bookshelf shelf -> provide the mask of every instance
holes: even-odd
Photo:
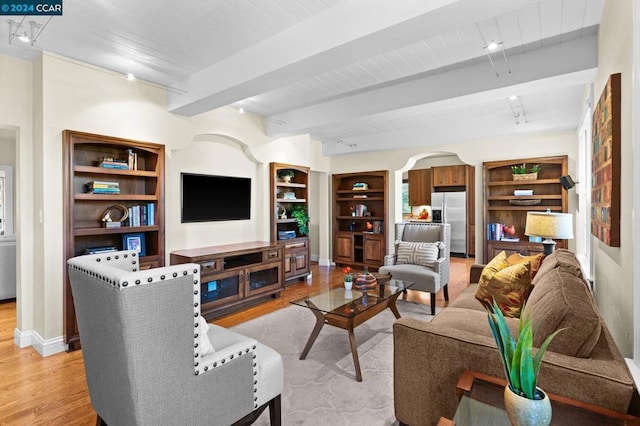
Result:
[[[542,244],[529,242],[529,237],[525,235],[526,216],[528,211],[548,211],[562,213],[566,213],[568,208],[567,192],[563,190],[558,178],[568,173],[568,156],[543,157],[487,162],[483,163],[484,197],[484,263],[490,260],[503,249],[509,254],[517,252],[525,255],[543,252]],[[511,166],[524,164],[540,164],[539,179],[528,181],[514,181],[511,172]],[[516,242],[489,239],[489,235],[494,236],[494,229],[500,225],[514,225],[515,236],[521,240]],[[514,200],[539,200],[539,204],[531,205],[516,205],[509,203]],[[514,190],[531,190],[534,195],[518,196],[514,195]],[[556,240],[557,248],[567,248],[566,240]]]
[[[63,133],[64,149],[64,218],[65,222],[64,241],[65,260],[99,247],[112,247],[117,250],[123,249],[123,235],[130,233],[142,234],[145,240],[146,256],[140,258],[140,270],[164,266],[164,163],[165,153],[163,145],[66,130]],[[80,343],[70,285],[65,267],[64,306],[64,338],[70,350],[79,349]],[[154,218],[151,226],[124,226],[111,228],[103,227],[101,220],[104,214],[116,204],[135,212],[135,225],[138,217],[145,223],[144,218]],[[107,182],[120,190],[118,194],[99,194],[87,192],[87,183],[99,181]],[[125,164],[129,161],[133,169],[122,169],[99,167],[108,157]]]

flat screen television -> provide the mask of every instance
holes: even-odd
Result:
[[[244,220],[250,219],[251,192],[251,178],[185,173],[181,173],[181,223],[217,221]]]

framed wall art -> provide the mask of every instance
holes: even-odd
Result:
[[[620,247],[620,219],[621,143],[620,139],[621,73],[610,76],[596,105],[593,114],[592,149],[591,233],[607,245],[614,247]]]

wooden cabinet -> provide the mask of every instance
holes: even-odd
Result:
[[[431,168],[432,174],[432,187],[438,187],[465,186],[467,181],[468,171],[470,166],[464,165],[454,165],[452,166],[439,166]]]
[[[308,217],[308,202],[309,168],[301,166],[278,163],[270,163],[270,186],[271,190],[270,199],[270,240],[282,247],[284,251],[284,273],[285,281],[290,281],[308,276],[310,269],[310,247],[308,233],[308,224],[301,226],[294,216],[301,211]],[[285,178],[285,175],[293,175],[289,178]]]
[[[455,253],[470,256],[475,256],[475,167],[470,165],[462,164],[463,165],[443,166],[432,167],[430,170],[432,174],[432,186],[433,192],[466,192],[466,219],[465,223],[466,229],[466,251],[463,253]]]
[[[387,171],[374,171],[370,172],[339,174],[332,175],[332,189],[333,193],[332,210],[332,223],[334,235],[333,254],[335,263],[361,268],[365,267],[376,269],[383,265],[386,252],[387,202]]]
[[[210,320],[235,310],[266,296],[277,296],[284,289],[283,268],[283,248],[276,243],[264,242],[251,242],[245,243],[216,246],[174,251],[170,255],[170,264],[197,263],[201,265],[201,310],[206,319]]]
[[[431,169],[418,169],[414,170],[409,170],[408,174],[409,206],[431,205]]]
[[[568,156],[555,156],[551,157],[526,158],[483,163],[484,211],[484,262],[488,261],[504,249],[508,254],[516,252],[524,254],[531,254],[543,252],[543,247],[541,243],[529,242],[529,237],[525,235],[525,228],[527,211],[546,211],[566,213],[568,209],[567,192],[563,190],[559,180],[560,176],[568,174]],[[536,180],[514,181],[511,171],[511,166],[523,164],[531,165],[538,164],[540,168]],[[496,231],[502,225],[514,226],[515,234],[511,237],[520,241],[509,241],[497,240],[501,233]],[[556,248],[567,248],[567,240],[556,240]],[[516,196],[514,190],[523,191],[529,191],[531,195]]]
[[[64,231],[63,238],[65,261],[69,258],[91,252],[127,249],[124,237],[131,233],[134,240],[144,245],[144,253],[140,258],[140,269],[164,266],[165,251],[164,236],[164,167],[165,153],[163,145],[66,130],[63,132],[64,152]],[[70,350],[81,348],[70,285],[65,266],[64,271],[64,338]],[[129,209],[135,209],[138,213],[123,223],[118,222],[125,210],[129,213]],[[108,211],[115,225],[117,221],[120,227],[107,227],[102,219]]]

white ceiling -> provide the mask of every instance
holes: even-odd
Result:
[[[33,46],[0,36],[0,53],[31,59],[44,50],[169,87],[168,111],[191,116],[228,104],[265,117],[267,134],[275,137],[306,133],[325,143],[325,154],[432,145],[466,140],[578,128],[586,84],[592,83],[597,66],[596,33],[605,0],[182,0],[64,0],[62,17],[24,17],[23,27],[29,35],[31,21],[46,25]],[[486,47],[493,40],[501,45],[491,53]],[[514,101],[507,100],[512,94],[520,97]]]

